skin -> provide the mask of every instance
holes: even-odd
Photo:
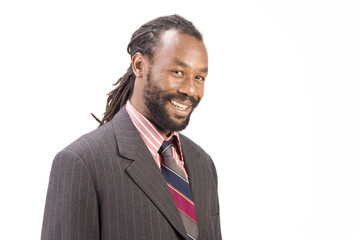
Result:
[[[136,78],[133,93],[130,102],[139,112],[156,125],[167,135],[173,130],[166,126],[158,126],[157,121],[154,119],[145,103],[145,95],[144,90],[149,90],[149,82],[159,90],[159,94],[174,94],[174,96],[179,96],[166,101],[164,105],[168,118],[176,124],[181,124],[189,118],[194,108],[189,98],[201,100],[204,94],[204,84],[208,69],[208,58],[206,48],[203,42],[198,40],[194,37],[172,30],[165,31],[160,40],[161,42],[154,52],[154,56],[151,60],[140,53],[136,53],[132,58],[133,71],[135,75],[140,74]]]

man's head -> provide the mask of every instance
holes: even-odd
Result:
[[[126,102],[129,98],[134,107],[166,133],[170,131],[178,131],[184,129],[187,125],[191,113],[203,96],[204,82],[207,72],[207,54],[205,46],[202,40],[202,36],[192,23],[177,15],[172,15],[155,19],[143,25],[134,33],[128,46],[128,51],[131,56],[132,63],[128,71],[116,84],[120,85],[109,94],[107,109],[104,115],[103,122],[111,120],[113,116]],[[113,112],[107,111],[111,108]]]
[[[136,53],[132,59],[133,72],[137,73],[133,94],[130,100],[134,107],[161,129],[165,133],[172,131],[179,131],[185,128],[189,121],[190,115],[203,96],[204,86],[204,82],[207,75],[208,63],[206,48],[203,42],[192,36],[171,29],[164,32],[160,38],[159,46],[156,46],[152,57],[150,58],[140,53]]]

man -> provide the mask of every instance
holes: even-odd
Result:
[[[117,87],[109,94],[105,113],[99,128],[83,136],[68,146],[55,157],[52,168],[46,202],[41,239],[147,239],[221,239],[216,171],[212,160],[200,147],[180,133],[187,125],[192,112],[203,96],[204,83],[208,70],[207,52],[201,35],[189,21],[177,15],[156,18],[142,26],[133,34],[127,50],[131,56],[131,64],[126,74],[116,83]]]

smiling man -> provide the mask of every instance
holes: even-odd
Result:
[[[55,157],[52,168],[46,202],[42,233],[42,239],[172,239],[221,239],[216,169],[209,155],[197,145],[179,132],[188,125],[192,111],[196,108],[204,94],[204,85],[208,70],[207,52],[201,35],[191,22],[177,15],[172,15],[155,19],[143,25],[134,33],[128,46],[128,51],[131,56],[131,64],[126,74],[117,81],[117,86],[109,95],[105,112],[99,128],[83,136],[68,146]]]

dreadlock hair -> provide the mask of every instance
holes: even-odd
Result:
[[[146,23],[133,33],[130,42],[127,47],[127,52],[130,54],[131,58],[138,52],[152,60],[155,48],[160,44],[160,38],[165,31],[172,29],[177,30],[178,32],[190,35],[201,41],[203,40],[201,34],[194,26],[191,22],[180,16],[175,14],[175,15],[160,17]],[[127,100],[131,98],[133,91],[135,79],[135,76],[132,69],[132,64],[131,64],[127,71],[114,85],[116,88],[110,92],[108,94],[106,110],[101,121],[92,114],[92,115],[100,124],[100,126],[107,122],[109,122],[120,109],[126,104]]]

